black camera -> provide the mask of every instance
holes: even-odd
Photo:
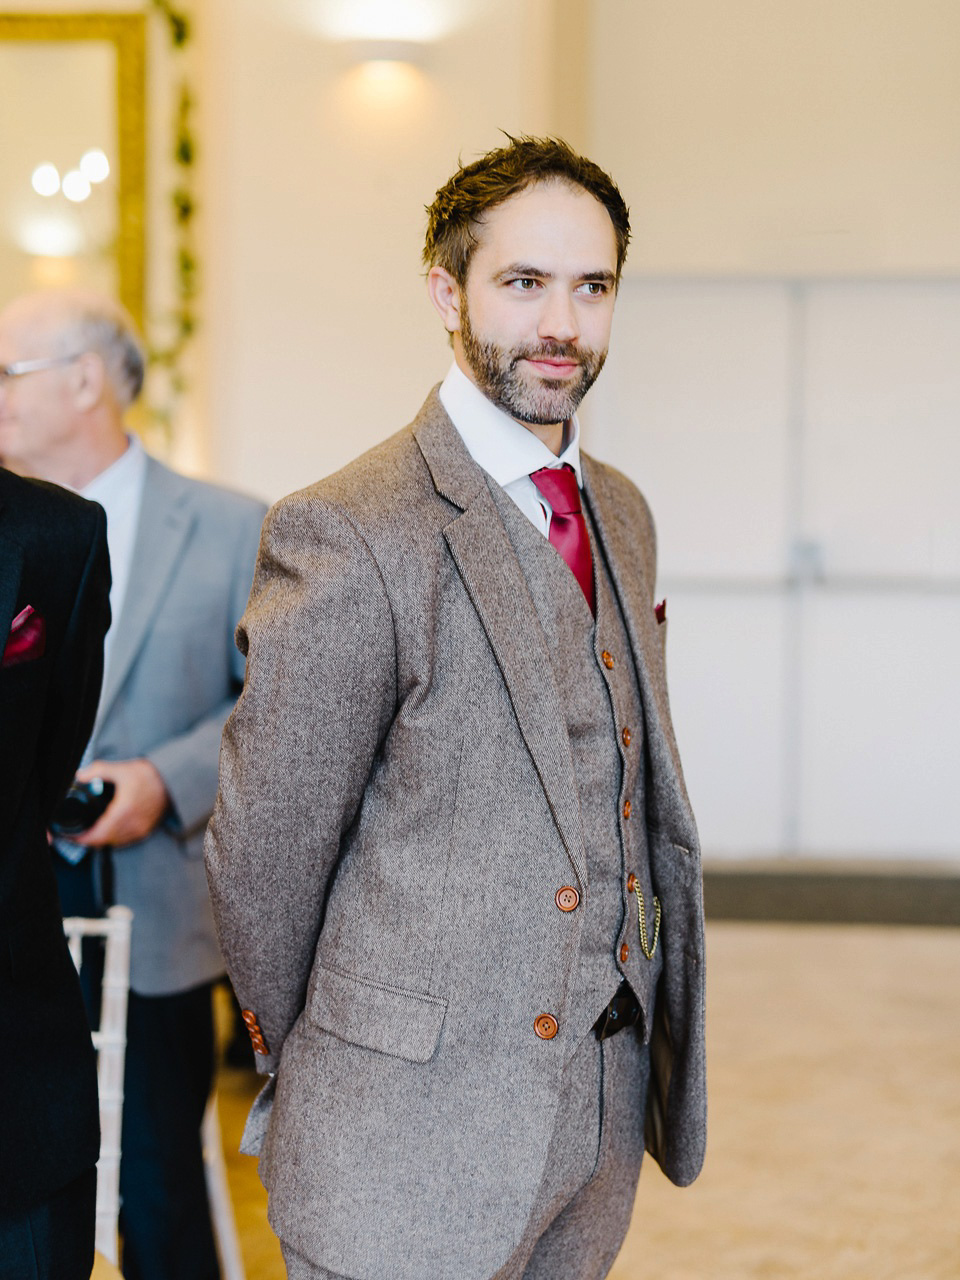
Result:
[[[51,831],[57,835],[68,837],[83,833],[94,825],[110,803],[115,793],[115,783],[99,778],[94,778],[86,782],[74,782],[56,811],[50,824]]]

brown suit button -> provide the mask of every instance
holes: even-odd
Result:
[[[249,1027],[254,1027],[257,1023],[256,1015],[250,1010],[243,1010],[241,1014],[243,1022]]]
[[[619,953],[619,959],[621,964],[625,964],[627,962],[629,955],[629,946],[625,943],[621,945]]]
[[[637,881],[634,874],[630,873],[627,880],[627,889],[628,893],[632,894],[635,892]]]
[[[602,662],[607,669],[612,669],[614,666],[614,658],[607,650],[603,650],[601,656]]]
[[[558,1032],[558,1022],[551,1014],[542,1014],[535,1020],[534,1027],[536,1035],[540,1038],[545,1040],[549,1040],[555,1037]]]
[[[562,886],[555,895],[556,904],[561,911],[566,912],[570,912],[574,910],[578,907],[580,900],[580,895],[576,888],[569,886]]]
[[[629,818],[631,814],[632,810],[632,805],[630,800],[628,800],[624,803],[623,810],[623,816],[625,820]]]
[[[625,727],[622,731],[622,740],[625,747],[629,747],[632,740],[632,734],[629,728]]]

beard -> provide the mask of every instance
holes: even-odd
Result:
[[[471,325],[468,311],[462,308],[460,334],[464,352],[479,388],[486,397],[516,420],[530,425],[545,425],[563,422],[571,418],[603,367],[608,352],[579,347],[578,344],[547,340],[538,344],[506,349],[477,335]],[[574,361],[580,366],[574,378],[561,384],[539,376],[522,366],[522,361],[545,358]]]

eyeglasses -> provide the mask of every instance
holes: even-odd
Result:
[[[76,353],[71,355],[61,356],[55,356],[18,361],[5,366],[0,365],[0,387],[4,386],[8,380],[22,376],[33,372],[45,370],[65,365],[76,361],[84,353]]]

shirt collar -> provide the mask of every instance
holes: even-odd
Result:
[[[575,472],[579,488],[583,485],[579,448],[579,421],[573,414],[571,440],[559,458],[530,431],[489,400],[454,362],[439,390],[440,400],[474,460],[503,487],[544,467],[558,468],[568,463]]]
[[[91,480],[80,492],[83,497],[103,504],[116,495],[132,491],[139,481],[146,466],[146,455],[137,436],[127,434],[127,448],[116,460]]]

